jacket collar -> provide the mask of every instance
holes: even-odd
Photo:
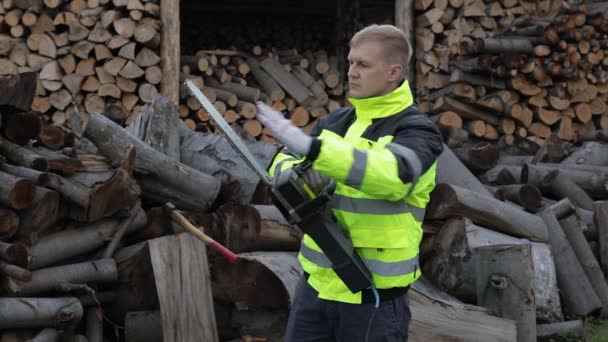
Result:
[[[398,88],[387,94],[380,96],[361,99],[350,98],[348,99],[355,109],[356,116],[361,119],[374,119],[387,117],[402,111],[413,104],[413,97],[407,80],[404,80]]]

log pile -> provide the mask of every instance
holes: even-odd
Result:
[[[190,56],[181,56],[181,79],[191,78],[202,88],[204,93],[229,123],[237,123],[251,136],[267,142],[273,142],[271,133],[264,130],[255,117],[257,112],[255,105],[255,101],[263,101],[277,110],[286,114],[296,126],[301,127],[306,131],[310,131],[318,119],[340,106],[345,93],[345,76],[337,56],[323,49],[300,51],[294,49],[264,49],[257,45],[250,51],[224,50],[199,50]],[[183,86],[180,92],[180,115],[188,126],[198,131],[216,131],[209,121],[209,115]]]
[[[426,212],[421,256],[423,274],[440,289],[468,303],[479,305],[517,323],[517,341],[560,336],[582,336],[582,326],[579,319],[588,315],[605,314],[608,307],[607,256],[606,216],[608,192],[608,145],[600,137],[607,132],[598,131],[576,144],[564,142],[555,133],[545,140],[541,148],[533,148],[537,145],[502,146],[490,150],[485,141],[461,143],[452,150],[447,147],[438,162],[437,184]],[[565,317],[576,321],[564,321]]]
[[[108,112],[116,122],[125,122],[134,113],[139,113],[145,103],[150,103],[157,92],[161,77],[159,50],[160,42],[159,5],[155,2],[135,0],[68,1],[47,0],[7,1],[0,3],[0,46],[0,74],[11,75],[27,71],[38,72],[38,82],[31,110],[42,113],[46,120],[62,126],[74,113]]]
[[[511,146],[515,140],[526,139],[539,146],[554,132],[565,142],[578,139],[577,132],[589,132],[608,128],[608,61],[604,44],[608,21],[608,6],[604,1],[574,6],[560,0],[527,1],[516,0],[484,1],[480,0],[448,1],[417,0],[416,5],[416,85],[420,107],[434,115],[438,125],[446,129],[451,137],[467,135],[492,141],[500,139]]]

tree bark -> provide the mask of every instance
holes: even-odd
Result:
[[[93,251],[101,247],[112,238],[120,223],[118,219],[105,219],[80,227],[75,230],[68,230],[48,235],[42,238],[33,245],[31,250],[32,258],[30,268],[37,269],[53,265],[76,256],[85,254]],[[139,211],[135,219],[128,227],[127,233],[135,232],[143,228],[146,224],[146,215],[143,211]]]
[[[35,241],[57,222],[65,216],[61,197],[57,192],[40,187],[36,187],[36,195],[31,205],[25,209],[19,211],[20,221],[19,227],[16,236],[19,240],[30,242]]]
[[[572,154],[561,162],[563,164],[582,164],[589,165],[608,166],[608,145],[592,141],[584,143],[582,147],[578,149]]]
[[[608,274],[608,201],[603,201],[599,202],[595,202],[593,208],[593,219],[595,224],[597,228],[598,240],[600,248],[600,261],[604,274]]]
[[[528,243],[523,245],[501,245],[481,247],[477,250],[479,257],[477,261],[477,294],[478,304],[489,309],[497,312],[498,316],[514,320],[517,325],[517,341],[536,341],[536,310],[534,292],[534,272],[531,247]]]
[[[69,325],[76,324],[81,320],[83,313],[83,309],[79,301],[75,298],[65,297],[67,298],[0,298],[0,316],[4,318],[0,322],[0,328],[4,329],[8,328],[12,329],[17,328],[35,328],[58,327]]]
[[[0,242],[0,258],[10,264],[15,265],[22,268],[28,268],[30,257],[31,259],[30,253],[28,249],[24,244],[17,242],[11,243],[13,244],[8,243]]]
[[[96,307],[92,307],[87,309],[86,316],[86,338],[87,342],[103,342],[103,317],[102,319],[103,312],[101,308]]]
[[[22,146],[27,144],[32,139],[37,139],[40,133],[42,125],[41,120],[38,114],[31,112],[25,112],[21,113],[13,113],[5,117],[2,123],[2,130],[6,138],[14,143]]]
[[[169,157],[155,150],[124,130],[113,122],[101,115],[92,113],[86,128],[87,136],[94,141],[101,152],[115,163],[123,159],[129,146],[134,146],[137,151],[135,163],[135,169],[139,172],[153,175],[167,182],[170,186],[175,187],[175,191],[180,191],[193,196],[199,196],[200,200],[197,210],[205,211],[214,203],[220,188],[220,183],[216,178],[200,172],[184,164],[177,163]],[[111,135],[113,139],[106,139]]]
[[[34,169],[40,171],[46,171],[48,168],[48,163],[44,158],[37,154],[25,148],[18,145],[12,143],[1,136],[0,137],[0,153],[15,164],[21,166]]]
[[[113,259],[101,259],[88,262],[42,269],[32,272],[32,281],[18,285],[17,288],[11,289],[11,292],[21,295],[29,296],[51,291],[57,286],[63,283],[80,284],[84,283],[113,282],[117,280],[117,272],[116,265]]]
[[[464,216],[469,218],[475,222],[505,233],[528,238],[535,241],[547,241],[547,229],[540,218],[535,215],[519,210],[490,196],[482,195],[457,186],[446,184],[439,184],[431,194],[431,201],[427,207],[426,218],[431,219],[441,219],[452,216]]]
[[[462,162],[470,169],[474,171],[484,171],[493,168],[497,163],[499,155],[498,150],[494,145],[487,142],[482,142],[475,144],[465,144],[461,147],[453,150]]]
[[[443,151],[437,161],[437,169],[436,180],[437,184],[444,183],[448,183],[472,190],[483,195],[492,196],[483,185],[456,156],[449,147],[444,145]]]
[[[37,72],[26,72],[13,75],[0,76],[0,105],[8,105],[21,110],[26,111],[30,110],[36,90],[37,82]]]
[[[301,268],[297,260],[297,254],[289,252],[255,252],[239,254],[240,262],[229,267],[226,260],[220,257],[212,257],[212,278],[215,282],[214,293],[215,298],[241,303],[251,309],[288,310],[293,302],[296,285],[302,274]]]
[[[537,325],[537,338],[544,340],[556,340],[562,338],[566,339],[571,338],[578,339],[583,337],[584,333],[583,324],[582,320],[578,319],[580,320],[567,321],[555,323],[541,324]]]
[[[35,200],[36,188],[33,182],[30,179],[20,178],[0,171],[0,204],[4,205],[17,210],[26,208]]]
[[[127,313],[125,320],[125,342],[163,342],[163,335],[160,311],[140,311]]]
[[[305,87],[292,75],[283,69],[279,63],[272,58],[266,58],[260,63],[262,68],[272,76],[286,91],[290,95],[301,105],[304,106],[308,105],[313,99],[313,94]]]
[[[602,307],[602,303],[595,292],[579,262],[573,249],[566,237],[553,211],[549,208],[542,211],[540,214],[546,225],[549,233],[549,240],[556,268],[556,273],[560,290],[562,294],[566,308],[570,312],[577,315],[585,315],[597,309]]]
[[[165,154],[174,160],[180,161],[180,138],[177,127],[179,119],[177,106],[166,97],[156,95],[151,104],[145,106],[142,112],[136,120],[126,129],[142,141],[158,151]]]
[[[559,221],[560,225],[572,247],[595,292],[599,298],[603,306],[602,310],[604,314],[608,314],[608,286],[606,279],[598,262],[582,232],[581,227],[582,222],[579,221],[575,215],[571,215]]]
[[[496,187],[507,200],[514,202],[521,205],[527,209],[532,210],[540,208],[542,203],[542,194],[537,187],[532,185],[526,184],[516,184],[512,185],[505,185]]]
[[[49,328],[45,328],[39,332],[31,341],[32,342],[57,342],[58,337],[58,333],[56,329]]]
[[[210,175],[218,175],[222,183],[222,197],[228,200],[236,200],[241,203],[249,203],[260,183],[260,178],[246,163],[229,142],[226,137],[189,131],[182,131],[181,162],[195,169]],[[241,134],[244,143],[256,158],[263,168],[267,168],[278,151],[277,146],[247,138]],[[237,192],[232,194],[226,193],[231,183],[238,184]]]

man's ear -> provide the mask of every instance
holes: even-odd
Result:
[[[392,82],[397,82],[401,80],[403,76],[404,72],[404,68],[402,65],[398,64],[392,64],[391,67],[389,77],[389,81]]]

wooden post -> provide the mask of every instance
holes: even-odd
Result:
[[[594,212],[594,221],[597,228],[598,240],[600,247],[600,261],[604,274],[608,274],[608,201],[603,201],[599,202],[595,202],[593,206]]]
[[[411,89],[415,89],[416,71],[415,64],[416,60],[414,51],[415,47],[415,21],[413,20],[414,10],[414,0],[395,0],[395,26],[403,30],[410,43],[411,49],[411,56],[407,70],[407,78]],[[413,93],[415,99],[415,90]]]
[[[154,239],[149,242],[150,254],[160,305],[163,341],[167,342],[184,341],[219,341],[215,317],[207,257],[205,245],[189,234],[181,234]]]
[[[560,225],[551,207],[549,207],[539,214],[545,222],[554,259],[558,284],[563,295],[565,305],[570,313],[578,315],[585,315],[601,307],[602,304],[590,283],[576,256],[574,251]]]
[[[517,327],[517,341],[536,341],[536,317],[534,287],[534,270],[532,262],[531,244],[522,245],[501,245],[482,247],[478,248],[479,257],[476,268],[478,277],[476,283],[478,304],[497,312],[499,317],[507,318],[516,321]]]
[[[571,215],[559,221],[562,229],[569,241],[577,257],[591,284],[603,305],[603,312],[608,314],[608,285],[599,264],[588,243],[581,229],[581,222],[575,215]]]
[[[161,30],[161,56],[162,70],[161,93],[179,106],[179,86],[180,50],[180,0],[174,0],[172,1],[160,1]]]

